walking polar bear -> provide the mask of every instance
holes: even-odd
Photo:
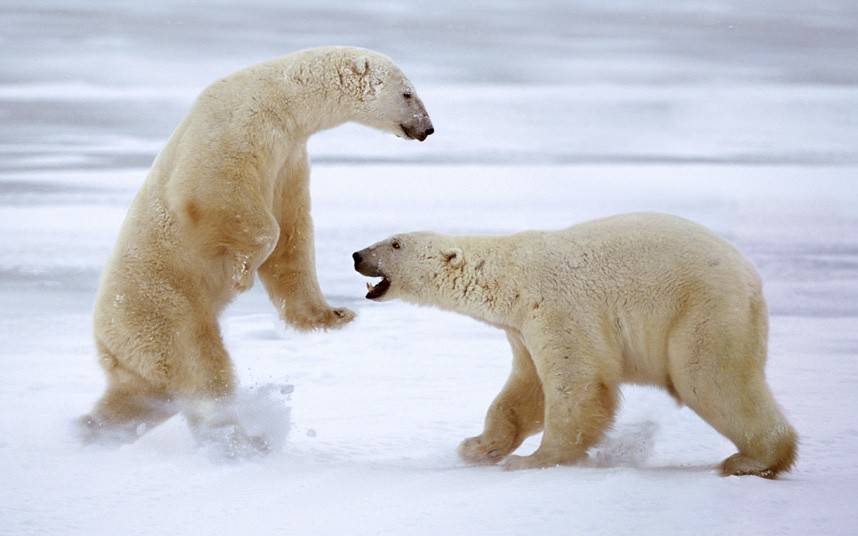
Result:
[[[523,469],[572,463],[582,458],[612,422],[616,406],[618,384],[626,382],[661,386],[737,445],[739,452],[724,460],[722,475],[756,475],[770,479],[792,467],[796,457],[796,433],[782,414],[765,381],[768,320],[760,279],[752,265],[732,246],[703,227],[681,218],[656,214],[628,214],[587,222],[558,232],[527,232],[501,237],[457,237],[426,233],[399,234],[353,254],[356,270],[366,276],[383,278],[377,285],[368,284],[367,298],[380,301],[398,298],[465,314],[505,330],[513,351],[513,368],[507,383],[490,406],[482,434],[465,440],[458,451],[470,463],[502,463],[506,469]],[[539,448],[530,456],[508,456],[529,436],[545,429]]]
[[[429,116],[410,82],[389,58],[368,50],[339,46],[305,50],[239,71],[205,89],[164,147],[130,208],[101,281],[94,316],[95,342],[107,379],[107,391],[81,423],[87,440],[107,436],[129,441],[182,409],[197,436],[203,439],[227,429],[230,441],[243,442],[242,434],[218,403],[232,395],[235,381],[231,363],[220,336],[217,318],[222,309],[239,293],[251,287],[256,270],[284,320],[298,329],[337,328],[355,317],[349,309],[329,307],[321,293],[315,271],[306,142],[313,133],[351,121],[421,141],[434,132]]]

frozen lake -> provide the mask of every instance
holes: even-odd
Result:
[[[532,532],[602,534],[852,534],[858,521],[858,268],[858,11],[852,1],[826,2],[811,9],[798,2],[593,2],[481,3],[435,2],[412,9],[379,3],[219,3],[191,9],[159,0],[145,3],[4,2],[0,7],[0,119],[0,356],[5,370],[0,392],[0,534],[286,533],[291,534],[520,534]],[[258,285],[229,308],[221,325],[242,383],[240,402],[250,424],[269,433],[278,448],[264,460],[218,464],[196,449],[183,421],[176,417],[135,444],[119,449],[83,448],[71,437],[70,421],[88,410],[104,385],[91,340],[91,309],[99,275],[128,206],[152,159],[202,87],[236,68],[302,47],[332,43],[355,44],[386,51],[410,74],[432,116],[438,133],[421,145],[349,126],[319,135],[311,144],[318,265],[322,287],[331,303],[356,309],[359,318],[342,332],[302,335],[283,328]],[[801,436],[799,465],[779,481],[717,477],[715,465],[735,449],[691,412],[656,390],[628,386],[614,430],[581,466],[515,473],[464,466],[454,453],[460,439],[480,432],[484,412],[506,377],[511,357],[503,333],[462,317],[396,303],[365,302],[363,278],[352,271],[350,253],[393,232],[421,229],[460,233],[503,233],[528,228],[553,228],[633,209],[669,212],[701,222],[733,242],[755,262],[763,277],[772,316],[768,377],[776,397]]]

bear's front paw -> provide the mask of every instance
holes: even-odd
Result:
[[[291,311],[287,308],[284,316],[286,321],[295,328],[304,331],[319,329],[327,330],[340,328],[352,321],[356,316],[354,312],[346,308],[322,308],[309,311]]]
[[[484,465],[495,464],[508,455],[511,450],[509,445],[499,442],[484,439],[482,435],[465,439],[458,447],[458,454],[464,461],[470,464]]]
[[[560,462],[548,459],[536,453],[528,456],[516,456],[518,455],[509,456],[500,466],[505,470],[510,471],[531,469],[544,468],[560,465]]]

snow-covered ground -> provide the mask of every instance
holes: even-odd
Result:
[[[858,169],[858,10],[847,0],[805,8],[802,2],[613,2],[465,3],[442,1],[411,8],[380,2],[217,3],[195,8],[153,0],[145,3],[4,2],[0,9],[0,118],[0,423],[0,534],[621,534],[854,534],[858,527]],[[361,44],[389,52],[412,76],[438,130],[425,144],[408,143],[349,125],[313,139],[313,192],[320,279],[330,302],[358,310],[359,318],[343,331],[302,335],[281,327],[261,288],[255,288],[228,309],[221,324],[242,383],[238,405],[253,431],[265,431],[277,447],[265,459],[222,464],[196,449],[181,417],[175,418],[132,445],[116,449],[80,446],[71,435],[70,421],[89,409],[104,385],[91,342],[91,309],[99,272],[147,166],[203,84],[237,67],[303,46],[336,42]],[[768,381],[802,438],[798,467],[778,481],[716,477],[715,465],[734,448],[692,413],[655,389],[627,387],[614,430],[581,466],[514,473],[462,465],[454,451],[461,438],[479,433],[486,407],[505,380],[511,356],[502,333],[468,319],[430,309],[364,301],[364,278],[352,271],[350,253],[396,231],[423,229],[467,233],[502,233],[528,228],[557,228],[588,219],[631,210],[665,211],[698,220],[734,242],[760,267],[772,313]]]

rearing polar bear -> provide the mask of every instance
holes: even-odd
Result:
[[[775,402],[765,380],[768,320],[761,282],[753,266],[735,248],[706,229],[681,218],[655,214],[629,214],[588,222],[557,232],[525,232],[505,237],[457,237],[426,233],[399,234],[353,254],[356,270],[367,276],[383,278],[366,295],[373,300],[401,299],[463,313],[505,330],[513,352],[513,370],[506,384],[489,409],[482,435],[464,440],[459,453],[470,463],[497,463],[512,453],[525,438],[545,428],[540,447],[530,456],[509,456],[503,464],[511,470],[571,463],[583,457],[614,419],[618,384],[628,382],[661,386],[737,445],[739,451],[722,462],[724,475],[751,474],[771,478],[793,466],[796,454],[796,435]]]
[[[305,50],[242,70],[206,88],[159,155],[129,211],[101,281],[94,316],[96,346],[108,381],[106,392],[83,422],[87,437],[108,435],[128,440],[183,409],[198,436],[232,422],[213,408],[234,391],[233,367],[221,339],[217,319],[223,308],[240,292],[249,288],[258,269],[266,288],[285,321],[299,329],[337,328],[355,317],[349,309],[329,307],[321,293],[315,271],[306,142],[313,133],[352,121],[423,142],[435,130],[411,83],[388,57],[365,49],[328,47]]]

